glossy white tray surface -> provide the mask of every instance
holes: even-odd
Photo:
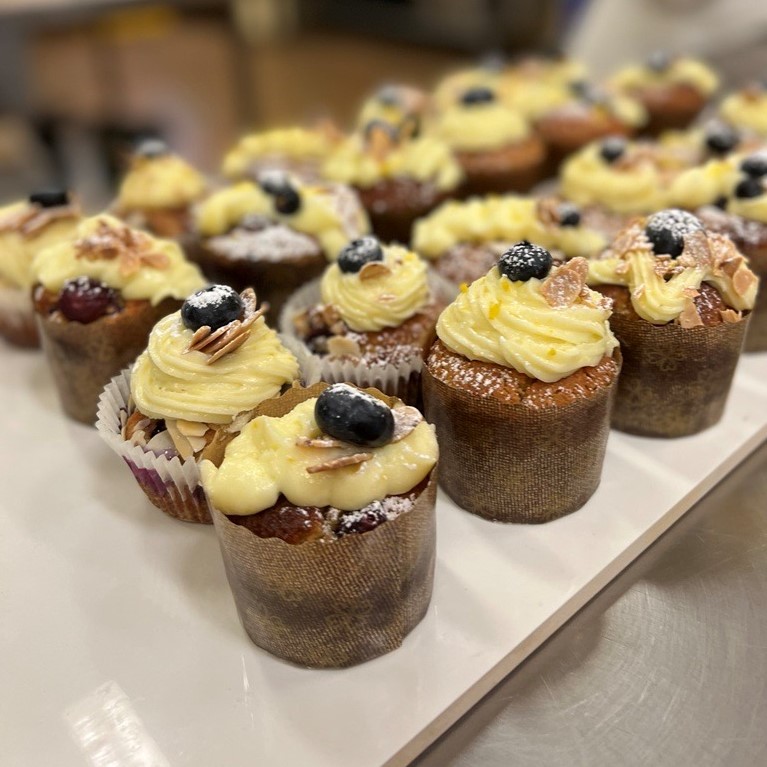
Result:
[[[0,449],[3,488],[0,497],[0,763],[5,767],[43,766],[146,767],[280,766],[363,767],[406,764],[553,632],[767,436],[767,353],[743,357],[723,422],[701,435],[669,442],[611,434],[601,487],[585,508],[567,518],[541,526],[501,526],[464,513],[443,496],[438,505],[438,556],[434,597],[427,616],[399,650],[361,666],[343,671],[311,671],[284,664],[252,645],[238,623],[212,527],[180,523],[164,516],[146,501],[126,468],[93,431],[61,417],[48,373],[40,354],[15,351],[1,347],[0,397],[4,403]]]

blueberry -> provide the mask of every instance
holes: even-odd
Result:
[[[627,143],[625,138],[618,136],[610,136],[601,141],[600,154],[604,161],[611,164],[620,158],[625,152],[627,148]]]
[[[722,210],[726,210],[727,205],[728,201],[727,197],[722,195],[716,198],[713,203],[713,206]]]
[[[358,273],[366,263],[376,261],[383,261],[384,257],[383,250],[378,240],[372,236],[367,236],[352,241],[341,250],[337,259],[340,270],[345,273]]]
[[[499,259],[498,266],[500,272],[512,281],[526,281],[532,278],[543,279],[548,275],[552,265],[552,258],[550,253],[544,248],[525,240],[518,243],[502,254]]]
[[[654,51],[646,58],[645,63],[648,69],[658,73],[662,73],[668,69],[672,62],[672,57],[668,52],[661,50]]]
[[[678,209],[667,209],[651,215],[646,222],[645,233],[652,244],[654,252],[658,255],[664,254],[675,258],[682,254],[684,247],[684,240],[685,236],[704,229],[700,220],[691,213]]]
[[[339,538],[351,533],[364,533],[374,529],[387,520],[386,514],[380,502],[374,502],[360,510],[347,513],[340,517],[336,530],[336,534]]]
[[[460,98],[460,102],[465,106],[475,106],[494,102],[496,98],[495,92],[490,88],[483,86],[474,86],[463,93]]]
[[[581,221],[581,213],[577,206],[571,203],[565,202],[559,205],[557,209],[557,214],[560,226],[565,227],[577,227]]]
[[[740,137],[737,131],[731,126],[721,123],[715,123],[706,128],[705,135],[705,143],[707,148],[713,153],[719,155],[723,155],[733,150],[739,143]]]
[[[104,283],[92,278],[83,276],[64,283],[58,299],[58,308],[66,319],[86,324],[90,323],[120,308],[116,292]]]
[[[752,177],[761,177],[767,175],[767,152],[760,152],[751,155],[743,159],[740,165],[740,170]]]
[[[401,102],[401,92],[399,87],[395,85],[389,84],[381,87],[377,92],[375,98],[381,104],[385,106],[399,106]]]
[[[275,209],[282,214],[289,215],[298,211],[301,206],[301,199],[299,193],[292,184],[287,173],[279,170],[261,172],[258,178],[258,182],[263,191],[273,197]]]
[[[70,202],[69,194],[66,190],[60,189],[47,189],[30,194],[29,198],[29,202],[44,208],[50,208],[68,205]]]
[[[764,194],[765,190],[760,179],[753,177],[747,177],[739,182],[736,186],[734,192],[735,197],[741,199],[747,199],[759,197]]]
[[[181,310],[181,318],[183,323],[188,329],[195,331],[203,326],[208,326],[212,330],[216,330],[239,318],[243,312],[244,306],[243,300],[235,290],[225,285],[213,285],[198,291],[184,301]]]
[[[330,386],[321,393],[317,400],[314,413],[316,422],[322,432],[341,441],[360,446],[373,447],[381,446],[391,441],[394,429],[394,419],[390,408],[380,400],[347,384],[340,383]]]
[[[148,159],[155,159],[169,154],[170,150],[168,146],[163,140],[156,138],[151,138],[143,141],[138,145],[135,151],[136,156]]]
[[[606,94],[600,89],[592,83],[585,80],[577,80],[569,83],[568,86],[570,90],[576,98],[589,104],[596,105],[605,104],[608,100]]]
[[[492,73],[499,73],[503,71],[508,63],[505,54],[501,51],[490,51],[482,56],[477,64],[479,68]]]

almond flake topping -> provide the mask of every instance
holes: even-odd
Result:
[[[212,364],[227,354],[240,347],[249,337],[254,323],[270,308],[266,302],[256,310],[256,294],[252,288],[248,288],[240,294],[244,303],[243,318],[234,320],[213,332],[209,326],[202,326],[196,330],[185,352],[199,351],[209,356],[205,364]]]
[[[735,310],[729,308],[720,311],[721,318],[725,323],[732,324],[739,322],[742,318],[741,312]]]
[[[327,350],[329,355],[335,357],[342,357],[346,356],[355,357],[359,357],[363,354],[357,341],[344,335],[339,335],[328,338],[327,343]]]
[[[682,254],[678,257],[677,262],[683,266],[688,267],[707,267],[713,265],[714,258],[710,244],[709,239],[703,230],[698,230],[689,234],[684,237],[684,249]]]
[[[367,461],[373,459],[373,454],[368,452],[362,452],[343,456],[321,463],[308,466],[306,470],[309,474],[313,474],[333,470],[347,466],[356,465]]]
[[[576,257],[560,266],[549,275],[542,283],[541,292],[548,304],[555,308],[570,307],[580,296],[588,275],[588,262],[583,257]]]
[[[70,204],[48,208],[44,208],[38,205],[32,204],[22,210],[10,213],[0,219],[0,231],[18,231],[22,236],[27,237],[33,236],[54,221],[62,219],[75,218],[81,215],[80,207],[75,202]]]
[[[119,259],[119,273],[127,278],[145,266],[157,269],[167,269],[171,263],[165,253],[155,250],[155,242],[147,235],[123,225],[113,227],[103,220],[98,223],[97,230],[89,236],[78,240],[74,243],[75,257],[91,261]]]
[[[388,124],[382,121],[373,121],[367,125],[364,132],[367,148],[371,156],[378,161],[382,161],[387,157],[390,152],[394,150],[397,144],[397,138],[395,129]]]
[[[541,198],[536,205],[536,215],[540,222],[547,228],[559,226],[559,202],[554,198]]]
[[[360,270],[359,275],[360,280],[364,281],[391,274],[391,270],[387,265],[380,261],[371,261],[364,264]]]
[[[703,323],[696,307],[692,299],[688,299],[684,308],[679,316],[679,325],[684,328],[689,328],[702,326]]]
[[[337,448],[341,448],[346,446],[346,443],[336,439],[328,437],[311,438],[304,436],[299,436],[296,440],[296,445],[302,447],[318,448],[322,449]]]
[[[643,228],[640,223],[635,222],[622,233],[618,237],[610,248],[605,251],[603,258],[624,258],[632,252],[646,250],[651,251],[652,249],[650,242],[646,236]]]
[[[394,430],[391,442],[396,443],[408,436],[424,419],[420,411],[414,407],[405,405],[392,408],[392,414],[394,418]]]

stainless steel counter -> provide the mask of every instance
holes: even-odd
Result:
[[[427,751],[411,767],[492,767],[510,765],[593,767],[622,765],[750,767],[767,764],[767,463],[766,442],[624,572],[616,580]]]

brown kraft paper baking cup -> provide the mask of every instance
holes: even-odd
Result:
[[[674,323],[658,326],[640,319],[627,318],[613,314],[610,320],[611,328],[621,344],[623,362],[611,425],[618,430],[638,435],[669,438],[695,434],[717,423],[722,416],[747,329],[749,316],[736,323],[725,323],[711,327],[684,328]]]
[[[292,546],[277,538],[261,539],[241,525],[234,524],[220,511],[210,508],[222,552],[227,576],[243,626],[254,643],[278,657],[303,666],[322,668],[353,666],[396,649],[425,615],[432,593],[436,548],[435,498],[437,485],[435,468],[412,509],[366,533],[352,534],[331,542],[309,542]],[[308,389],[295,388],[261,408],[259,414],[278,416],[287,413],[300,402],[317,395],[327,384],[318,384]]]
[[[99,397],[106,384],[124,368],[133,362],[146,346],[150,331],[157,321],[180,307],[181,302],[175,299],[166,299],[154,307],[147,301],[128,302],[124,310],[87,324],[70,321],[62,321],[38,313],[37,319],[42,345],[53,375],[63,409],[69,417],[87,424],[93,424],[96,418]]]
[[[480,397],[444,383],[433,376],[426,364],[422,374],[426,419],[436,425],[440,451],[440,484],[453,500],[465,510],[490,520],[509,523],[543,523],[576,511],[589,499],[599,485],[609,430],[610,411],[617,381],[592,396],[567,405],[538,408],[502,402],[490,397]]]

